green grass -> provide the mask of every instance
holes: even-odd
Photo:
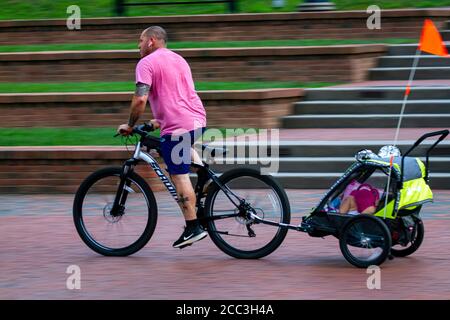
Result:
[[[114,138],[113,136],[116,132],[116,128],[0,128],[0,146],[48,146],[71,145],[102,145],[119,146],[124,145],[121,137]]]
[[[100,128],[0,128],[0,146],[77,146],[124,146],[127,138],[121,137],[112,137],[116,132],[116,128],[105,128]],[[235,133],[234,130],[228,130],[223,128],[219,128],[223,137],[229,138],[243,133]],[[160,133],[158,128],[158,130],[150,134],[159,138]],[[136,141],[136,137],[130,137],[131,141],[127,144],[134,144]]]
[[[34,19],[65,18],[69,16],[66,12],[68,6],[75,4],[80,7],[82,18],[115,16],[114,9],[114,0],[79,0],[75,1],[71,0],[3,0],[0,15],[0,20],[19,19]],[[198,5],[175,5],[127,7],[127,16],[168,15],[193,14],[208,14],[227,13],[226,4],[202,4]],[[339,10],[364,10],[370,5],[376,4],[383,9],[402,8],[416,8],[431,7],[450,6],[450,0],[348,0],[333,0]],[[239,12],[244,13],[283,12],[295,11],[301,0],[285,0],[285,6],[280,9],[274,9],[271,5],[273,0],[239,0],[238,3]],[[140,2],[137,0],[126,0],[129,2]],[[186,1],[184,0],[170,0],[173,1]]]
[[[67,82],[65,83],[0,83],[0,93],[28,93],[51,92],[119,92],[123,91],[130,92],[134,91],[135,86],[133,82]],[[207,90],[243,90],[254,89],[277,88],[309,88],[330,86],[340,84],[329,82],[314,82],[310,83],[298,82],[196,82],[196,89],[200,91]]]
[[[226,48],[249,47],[268,47],[291,46],[321,46],[338,45],[361,44],[369,44],[378,43],[393,44],[416,43],[418,39],[405,39],[388,38],[384,39],[315,39],[293,40],[272,40],[250,41],[225,41],[203,42],[169,42],[167,46],[171,49],[196,48]],[[104,43],[82,44],[53,44],[31,45],[0,45],[0,52],[27,52],[50,51],[63,51],[86,50],[120,50],[137,49],[137,45],[134,43]]]

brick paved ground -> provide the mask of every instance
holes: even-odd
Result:
[[[424,214],[426,233],[424,244],[412,257],[385,262],[382,267],[381,290],[367,290],[366,285],[368,275],[364,269],[357,269],[348,264],[340,253],[337,240],[333,238],[310,238],[306,234],[290,231],[282,246],[270,256],[256,261],[240,260],[230,258],[216,248],[210,240],[206,239],[184,250],[172,249],[171,245],[181,232],[182,220],[172,200],[164,193],[156,194],[160,204],[160,216],[154,236],[145,248],[133,256],[125,258],[107,258],[94,253],[83,244],[74,230],[71,215],[72,196],[47,196],[1,195],[0,200],[2,206],[0,217],[0,299],[246,299],[408,299],[450,299],[450,191],[436,190],[435,202],[425,207]],[[292,223],[297,223],[302,215],[323,195],[321,190],[288,190],[293,212]],[[81,290],[66,290],[66,268],[73,263],[81,267]]]

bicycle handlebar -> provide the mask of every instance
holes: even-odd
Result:
[[[132,133],[136,133],[142,136],[143,137],[147,136],[148,133],[155,130],[154,129],[153,124],[149,123],[144,123],[141,125],[137,126],[133,128]]]
[[[141,135],[143,137],[147,135],[149,131],[150,132],[155,130],[155,129],[152,123],[143,123],[142,125],[136,126],[133,128],[131,133],[130,134],[130,135],[137,134]],[[122,134],[119,133],[116,133],[113,137],[116,137]]]

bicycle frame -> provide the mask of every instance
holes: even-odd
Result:
[[[174,199],[174,200],[178,202],[178,198],[175,187],[163,172],[157,161],[149,154],[141,150],[141,143],[140,141],[136,144],[136,148],[132,159],[137,160],[141,160],[145,162],[150,165],[153,170],[157,175],[169,192]]]
[[[199,220],[216,220],[235,217],[239,216],[248,204],[246,201],[235,194],[227,186],[222,184],[214,172],[209,167],[206,163],[202,165],[191,163],[191,166],[199,170],[197,173],[199,178],[195,187],[197,214]],[[142,142],[138,141],[132,158],[126,161],[124,165],[121,180],[111,212],[114,212],[124,205],[128,191],[127,188],[124,188],[126,179],[128,175],[139,161],[143,161],[149,165],[181,208],[175,187],[170,180],[164,173],[155,158],[148,153],[141,150]],[[207,218],[203,216],[203,205],[201,201],[203,197],[203,188],[205,184],[210,178],[224,193],[239,211],[238,213],[223,214]],[[250,218],[259,223],[285,228],[293,229],[299,231],[306,231],[306,229],[300,225],[293,225],[268,221],[261,218],[252,212],[249,213]],[[220,233],[225,232],[216,231]]]
[[[125,162],[121,179],[115,201],[114,200],[113,210],[117,208],[118,205],[123,205],[127,197],[120,194],[124,188],[126,179],[128,175],[138,163],[139,161],[143,161],[149,165],[159,178],[175,201],[179,204],[179,199],[175,187],[170,180],[164,173],[160,166],[153,156],[146,152],[141,150],[142,143],[139,140],[136,144],[133,157]],[[207,180],[211,179],[221,188],[233,204],[238,208],[243,199],[240,198],[231,191],[227,186],[223,186],[217,178],[217,176],[209,169],[207,165],[203,166],[193,163],[192,166],[202,170],[199,177],[203,174],[204,178],[198,181],[195,189],[197,201],[196,205],[201,211],[202,209],[201,201],[203,187]],[[225,215],[219,216],[216,218],[226,218],[232,216],[237,216],[237,214],[230,215]],[[238,202],[234,201],[232,197],[238,200]],[[127,192],[126,187],[125,189],[125,195]]]

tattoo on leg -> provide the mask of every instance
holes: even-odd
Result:
[[[186,210],[187,209],[188,209],[186,204],[189,200],[189,198],[188,197],[184,197],[183,194],[180,194],[178,201],[178,202],[182,207],[182,208]]]

